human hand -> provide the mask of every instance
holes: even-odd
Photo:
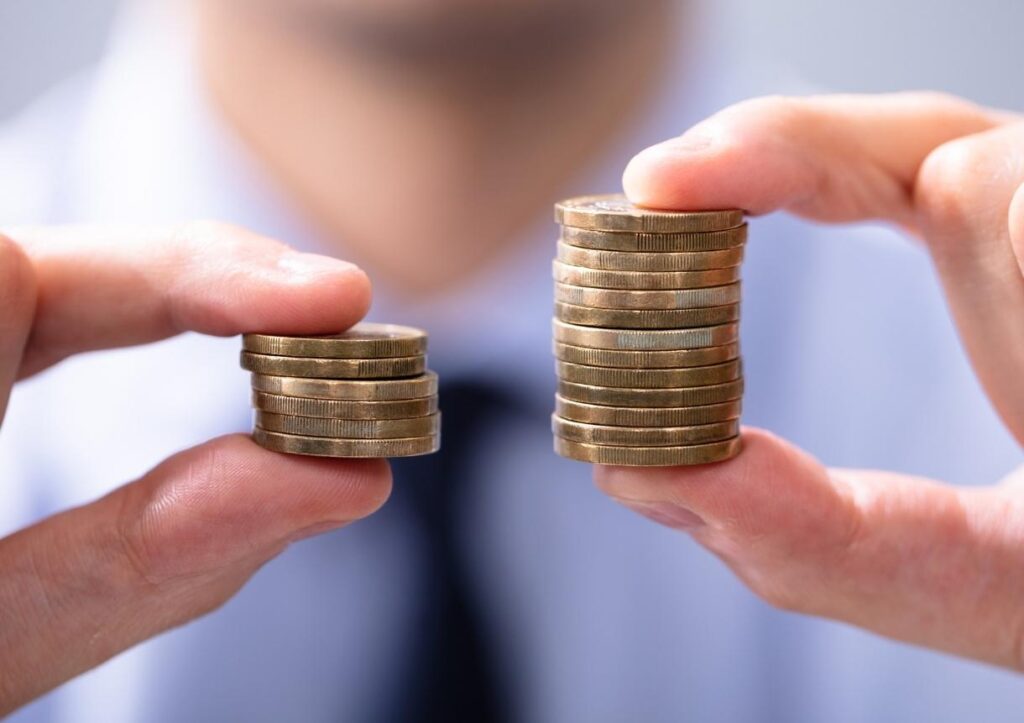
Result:
[[[140,478],[93,503],[64,512],[0,540],[0,716],[141,641],[215,609],[237,591],[258,568],[296,540],[343,525],[373,513],[390,493],[390,471],[384,460],[348,461],[285,456],[264,450],[245,436],[232,434],[174,455]],[[74,228],[12,230],[0,240],[0,420],[13,383],[78,352],[151,342],[186,331],[226,336],[251,331],[288,334],[327,333],[347,328],[361,318],[369,306],[370,286],[365,274],[350,264],[297,251],[230,226],[203,223],[172,231]]]
[[[1020,443],[1024,435],[1024,119],[938,94],[757,99],[729,108],[674,139],[641,151],[623,174],[626,193],[637,204],[667,209],[742,208],[755,215],[784,210],[818,221],[841,222],[880,219],[895,223],[926,241],[972,364],[1001,418]],[[767,432],[745,427],[741,455],[727,462],[694,468],[596,468],[597,485],[616,500],[653,519],[685,531],[727,563],[760,597],[782,608],[842,620],[894,638],[1024,671],[1024,468],[993,488],[958,489],[927,480],[888,472],[826,468],[812,457]]]

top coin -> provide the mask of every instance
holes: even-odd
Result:
[[[320,336],[288,336],[257,334],[243,334],[243,349],[250,352],[282,356],[347,359],[363,358],[361,359],[417,356],[425,353],[427,345],[427,333],[419,329],[391,324],[359,323],[343,333]]]
[[[621,194],[576,197],[555,204],[555,220],[560,224],[585,229],[652,233],[711,232],[735,228],[743,225],[743,212],[737,209],[685,212],[646,209],[633,204]]]

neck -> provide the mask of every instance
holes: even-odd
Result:
[[[598,22],[584,28],[590,34],[581,38],[569,24],[564,33],[574,39],[558,51],[557,37],[545,44],[546,51],[511,60],[476,49],[477,64],[455,55],[418,50],[416,61],[399,53],[370,53],[362,43],[329,38],[264,12],[239,10],[232,0],[206,0],[197,4],[200,23],[200,63],[215,102],[227,120],[321,231],[343,254],[392,287],[420,297],[445,289],[497,260],[529,222],[556,197],[578,170],[613,140],[654,87],[671,39],[670,7],[661,2],[637,3],[640,8],[614,24],[610,35]]]

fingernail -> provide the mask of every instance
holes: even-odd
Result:
[[[357,269],[355,265],[349,262],[323,255],[306,253],[289,253],[281,256],[277,263],[278,268],[292,275],[311,276],[319,276],[325,274],[330,274]]]
[[[288,538],[290,542],[296,542],[334,530],[349,524],[350,521],[331,521],[321,522],[301,529],[294,533]]]
[[[704,520],[694,512],[684,507],[675,504],[664,502],[645,503],[641,502],[619,500],[622,504],[653,521],[668,527],[686,532],[690,532],[705,525]]]

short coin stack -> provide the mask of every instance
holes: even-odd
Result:
[[[440,448],[440,416],[437,397],[437,376],[426,369],[427,335],[421,330],[396,325],[363,323],[339,335],[298,337],[257,334],[245,334],[240,366],[252,372],[252,400],[255,411],[253,438],[258,444],[272,451],[330,457],[401,457],[432,453]]]
[[[732,458],[740,451],[739,422],[743,385],[738,336],[740,269],[747,233],[742,211],[670,212],[638,208],[621,196],[587,196],[555,204],[556,220],[563,226],[554,263],[555,294],[554,350],[559,381],[553,425],[556,452],[571,459],[604,464],[646,466],[703,464]]]

